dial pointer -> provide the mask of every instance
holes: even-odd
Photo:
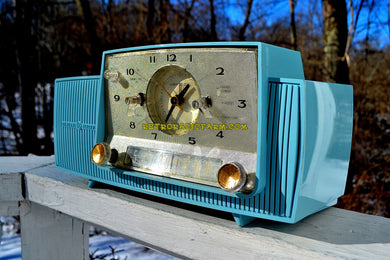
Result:
[[[178,105],[178,98],[179,97],[175,96],[171,98],[170,101],[170,102],[172,105],[168,113],[166,119],[165,117],[165,122],[166,124],[173,111],[176,105],[177,107]]]
[[[173,103],[168,113],[166,119],[165,117],[165,122],[166,124],[173,111],[175,107],[175,106]]]
[[[179,102],[178,102],[180,106],[183,102],[184,104],[184,96],[188,90],[190,86],[188,83],[186,86],[177,96]]]

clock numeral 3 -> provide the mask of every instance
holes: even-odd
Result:
[[[244,108],[248,105],[246,105],[246,100],[238,100],[239,104],[238,107],[240,108]]]

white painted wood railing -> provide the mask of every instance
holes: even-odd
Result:
[[[243,228],[237,226],[234,221],[227,218],[228,214],[212,212],[202,213],[201,209],[157,200],[152,197],[107,186],[91,189],[87,186],[88,180],[55,168],[53,157],[0,157],[0,215],[21,215],[22,255],[23,259],[49,260],[54,259],[88,259],[88,225],[95,225],[126,238],[162,252],[184,259],[254,259],[285,258],[300,259],[307,258],[390,259],[390,219],[333,208],[328,209],[309,217],[294,225],[261,220]]]

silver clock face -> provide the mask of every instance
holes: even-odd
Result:
[[[104,71],[105,81],[106,141],[124,157],[131,157],[132,163],[126,164],[129,160],[123,159],[117,163],[117,167],[135,169],[151,173],[210,185],[217,186],[216,173],[222,164],[230,161],[239,162],[248,173],[254,173],[256,169],[258,106],[258,54],[256,48],[234,48],[201,47],[197,48],[182,48],[156,49],[107,54],[105,58]]]
[[[198,120],[200,112],[200,109],[192,106],[192,104],[201,98],[199,87],[193,76],[184,68],[174,65],[167,65],[157,70],[149,81],[146,93],[146,105],[150,119],[152,120],[155,125],[167,125],[164,129],[161,129],[162,132],[169,135],[184,135],[190,131],[189,127],[186,128],[185,125],[194,125]],[[174,126],[168,129],[168,125],[168,124]],[[180,127],[181,125],[185,127]]]

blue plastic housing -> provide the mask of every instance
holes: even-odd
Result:
[[[91,180],[178,201],[232,213],[238,225],[243,226],[257,218],[261,218],[290,223],[294,223],[307,216],[334,204],[344,191],[348,169],[352,136],[353,94],[352,86],[304,80],[303,68],[299,52],[256,42],[219,42],[217,43],[203,43],[159,45],[131,48],[104,52],[101,75],[58,79],[55,83],[54,124],[56,166]],[[105,140],[104,78],[103,73],[105,56],[112,53],[167,48],[173,47],[253,47],[258,49],[258,127],[257,144],[256,190],[249,195],[238,194],[234,195],[214,187],[133,171],[97,166],[90,161],[90,151],[95,144]]]

